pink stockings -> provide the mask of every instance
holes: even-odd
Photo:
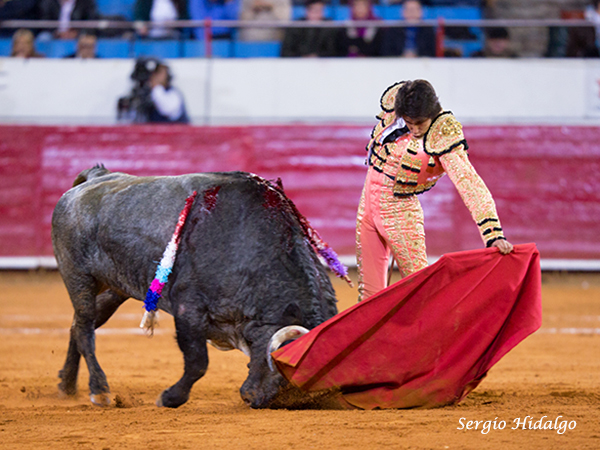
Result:
[[[359,207],[357,218],[356,246],[357,252],[359,301],[368,298],[386,287],[390,250],[404,277],[427,266],[423,211],[416,195],[405,197],[394,197],[392,189],[394,181],[382,173],[369,168]]]

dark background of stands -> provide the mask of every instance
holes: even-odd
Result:
[[[128,38],[102,38],[98,40],[97,55],[102,58],[136,58],[140,56],[152,56],[163,58],[207,57],[205,41],[192,39],[189,31],[185,29],[180,39],[160,40],[141,39],[131,32]],[[434,0],[424,2],[424,20],[482,20],[482,8],[479,0]],[[233,40],[216,40],[212,42],[210,56],[223,58],[232,57],[279,57],[281,42],[246,42],[237,40],[234,36]],[[444,48],[457,49],[463,56],[467,56],[483,47],[483,33],[479,27],[468,27],[467,39],[444,39]],[[48,58],[61,58],[75,52],[76,40],[38,39],[36,41],[36,50]],[[133,21],[133,5],[136,0],[97,0],[98,9],[103,17],[121,17],[128,21]],[[333,0],[326,6],[326,16],[334,21],[342,22],[350,19],[349,5]],[[375,12],[382,20],[399,20],[401,4],[386,4],[382,2],[374,5]],[[11,46],[11,38],[0,38],[0,56],[10,56]],[[304,7],[300,4],[293,4],[293,21],[304,17]]]

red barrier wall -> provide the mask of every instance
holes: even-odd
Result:
[[[230,127],[153,126],[95,127],[0,126],[0,256],[51,256],[50,224],[53,207],[62,193],[68,189],[79,172],[101,162],[109,169],[139,175],[173,175],[193,172],[243,170],[253,172],[270,179],[281,177],[286,191],[323,237],[340,255],[353,255],[355,214],[365,174],[365,147],[370,131],[370,126],[325,126],[288,125],[284,126]],[[600,127],[521,126],[515,127],[465,126],[472,162],[489,187],[495,199],[507,237],[514,243],[536,242],[543,258],[600,260]],[[428,252],[430,256],[483,246],[476,227],[451,183],[445,176],[433,190],[420,196],[425,212]]]

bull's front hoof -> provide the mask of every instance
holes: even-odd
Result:
[[[170,388],[162,392],[156,401],[156,405],[159,407],[163,407],[176,408],[187,402],[189,396],[178,395],[172,391],[174,390]]]
[[[110,393],[102,393],[100,394],[90,394],[90,399],[93,405],[104,407],[105,406],[109,406],[111,402],[110,395]]]
[[[77,387],[76,378],[72,379],[70,376],[68,380],[62,369],[59,373],[60,382],[58,385],[59,395],[62,399],[67,396],[74,396],[77,392]]]

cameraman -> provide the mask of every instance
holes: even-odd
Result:
[[[176,89],[171,86],[172,76],[168,66],[155,58],[140,57],[136,62],[134,70],[130,77],[134,82],[134,86],[130,95],[119,99],[117,107],[118,112],[117,118],[120,123],[189,123],[182,94]]]
[[[152,103],[149,112],[148,122],[155,123],[190,123],[186,111],[182,94],[176,89],[171,86],[171,81],[172,77],[168,66],[158,63],[155,69],[151,73],[149,78],[150,96]]]

